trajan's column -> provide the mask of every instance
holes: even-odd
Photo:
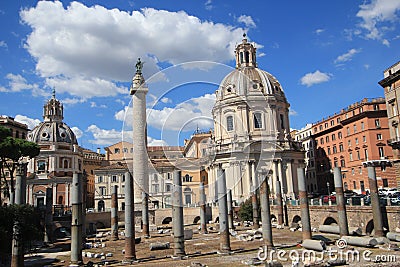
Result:
[[[147,137],[146,124],[146,96],[148,89],[142,74],[142,70],[143,64],[139,58],[136,64],[136,72],[132,82],[130,93],[133,97],[133,147],[134,151],[133,156],[133,174],[135,186],[134,189],[134,195],[135,203],[142,202],[142,211],[143,235],[147,238],[149,235],[148,190],[149,190],[148,177]]]

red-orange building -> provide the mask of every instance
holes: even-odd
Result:
[[[317,181],[320,192],[326,193],[334,191],[333,176],[332,171],[333,167],[341,167],[343,180],[344,188],[355,191],[359,193],[365,192],[369,189],[367,169],[362,167],[362,162],[369,160],[388,159],[393,159],[393,153],[391,147],[386,144],[390,138],[385,98],[364,99],[360,102],[355,103],[335,114],[317,123],[313,124],[313,135],[316,145],[316,153],[315,163],[317,174]],[[378,182],[378,187],[396,187],[396,177],[394,167],[388,167],[386,170],[376,169]]]

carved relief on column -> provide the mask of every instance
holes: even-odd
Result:
[[[30,184],[28,187],[28,197],[27,195],[28,202],[30,205],[34,205],[33,196],[33,184]]]
[[[69,183],[65,183],[65,206],[67,206],[68,208],[69,204],[69,185],[70,185]]]
[[[293,160],[289,160],[287,161],[286,170],[286,180],[288,193],[294,200],[295,196],[295,190],[293,182],[293,167],[295,167],[297,167],[292,165],[294,165],[294,161]],[[298,168],[294,168],[296,169]]]

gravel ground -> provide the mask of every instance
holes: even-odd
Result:
[[[194,229],[193,239],[185,241],[185,251],[188,258],[181,260],[174,260],[170,257],[173,255],[173,238],[170,233],[163,234],[153,233],[150,239],[142,239],[140,243],[136,245],[136,256],[138,260],[134,265],[147,267],[176,266],[218,266],[222,267],[249,266],[258,262],[259,248],[263,246],[263,241],[259,239],[251,241],[243,241],[231,236],[231,245],[232,253],[228,255],[221,255],[217,254],[219,246],[219,237],[218,232],[212,231],[208,234],[200,234]],[[336,257],[348,258],[346,266],[400,266],[400,251],[388,250],[387,245],[380,246],[379,248],[368,249],[364,248],[357,248],[349,246],[342,250],[337,248],[334,243],[329,247],[332,251],[329,257],[329,253],[316,253],[316,259],[310,261],[314,262],[323,257],[324,263]],[[297,244],[301,241],[301,232],[292,232],[287,229],[279,230],[273,228],[273,233],[274,243],[277,248],[274,255],[275,260],[280,252],[280,262],[285,266],[292,266],[292,262],[289,258],[290,255],[302,255],[303,251]],[[111,253],[114,255],[104,260],[85,257],[83,258],[85,265],[90,261],[97,265],[107,261],[110,266],[126,266],[121,263],[124,257],[122,251],[124,247],[123,235],[119,241],[109,241],[107,236],[102,238],[92,238],[87,242],[100,243],[105,244],[105,247],[86,249],[83,252],[98,253]],[[41,256],[37,262],[30,260],[28,266],[69,266],[70,254],[64,251],[69,249],[69,241],[63,241],[55,244],[56,247],[62,247],[63,252],[58,252],[39,254]],[[169,249],[152,251],[149,250],[150,243],[155,243],[157,242],[170,242],[171,246]],[[239,236],[252,228],[237,228],[237,233]],[[336,235],[328,235],[322,235],[334,241],[339,237]],[[52,258],[56,260],[52,264],[47,261]],[[40,262],[41,257],[48,262]],[[380,263],[373,260],[380,258]],[[140,237],[140,233],[136,233],[136,237]],[[356,255],[354,259],[350,255]]]

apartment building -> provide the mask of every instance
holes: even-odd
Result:
[[[344,189],[364,193],[369,190],[367,170],[363,167],[362,162],[369,160],[388,159],[393,160],[393,153],[391,147],[386,143],[390,138],[389,125],[387,115],[385,99],[381,98],[369,99],[366,98],[361,101],[350,105],[346,108],[318,122],[313,124],[312,136],[315,141],[315,164],[318,188],[321,193],[330,193],[334,190],[333,175],[332,171],[333,167],[341,167]],[[376,168],[378,183],[378,187],[393,187],[396,183],[396,177],[394,168],[389,167],[383,170]]]
[[[400,117],[399,108],[400,80],[400,61],[384,71],[384,79],[378,82],[384,89],[385,96],[387,109],[387,113],[389,125],[390,138],[387,142],[389,146],[391,146],[393,150],[394,158],[393,162],[395,167],[396,173],[396,187],[400,189],[400,140],[399,125]]]

